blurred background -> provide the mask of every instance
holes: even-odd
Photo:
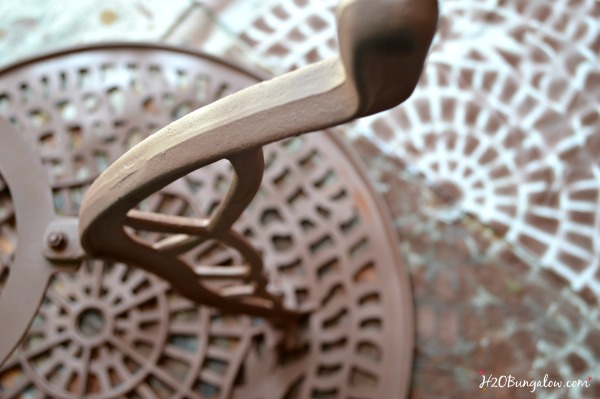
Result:
[[[587,0],[440,0],[441,15],[438,32],[417,90],[406,103],[390,111],[343,126],[344,134],[366,165],[371,180],[392,211],[402,254],[412,281],[416,322],[416,342],[410,398],[600,398],[600,117],[600,1]],[[32,55],[71,45],[111,41],[159,41],[199,50],[277,75],[336,54],[335,0],[106,0],[102,2],[87,0],[3,0],[0,4],[0,67]],[[486,375],[511,375],[520,380],[583,380],[592,382],[588,388],[537,389],[533,394],[527,388],[479,389],[481,370]]]

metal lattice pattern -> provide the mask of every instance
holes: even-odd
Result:
[[[438,33],[422,80],[413,97],[397,109],[359,122],[357,130],[371,139],[386,153],[400,157],[416,174],[423,176],[437,194],[425,207],[430,214],[444,221],[452,221],[470,213],[514,247],[519,255],[531,264],[549,267],[568,280],[576,291],[588,286],[599,296],[598,264],[599,232],[598,202],[597,133],[599,125],[598,62],[600,29],[596,21],[600,11],[599,2],[592,0],[547,2],[481,0],[472,2],[450,1],[439,2],[442,12]],[[332,21],[321,29],[322,34],[304,39],[291,33],[297,27],[308,26],[310,20],[330,21],[329,10],[317,1],[282,1],[272,1],[243,33],[242,38],[267,57],[277,58],[286,68],[293,69],[311,60],[332,55],[336,48],[330,42],[336,35]],[[303,12],[289,13],[280,11],[298,8]]]
[[[312,1],[285,0],[273,2],[257,11],[257,15],[241,36],[244,41],[250,45],[267,60],[272,59],[274,68],[284,71],[295,69],[327,58],[337,54],[336,25],[334,11],[338,3],[336,0]]]
[[[77,274],[59,274],[51,283],[45,300],[17,355],[4,366],[2,374],[2,393],[8,397],[31,394],[41,397],[85,398],[130,397],[181,397],[182,393],[195,393],[195,397],[213,397],[219,393],[226,395],[236,375],[242,353],[249,343],[242,338],[233,346],[229,344],[237,328],[224,327],[207,308],[199,308],[172,293],[166,284],[146,273],[120,265],[108,265],[98,261],[90,261],[83,265]]]
[[[597,68],[597,44],[600,32],[591,15],[599,11],[598,2],[560,2],[552,8],[541,2],[510,2],[495,14],[492,2],[479,2],[479,7],[466,8],[458,4],[447,8],[446,30],[442,28],[438,44],[430,59],[435,64],[425,72],[420,89],[407,106],[370,123],[371,128],[390,149],[401,154],[435,187],[444,192],[444,183],[449,182],[459,188],[451,212],[472,214],[515,247],[518,254],[533,264],[550,267],[569,281],[576,291],[587,285],[600,295],[600,287],[595,277],[598,270],[598,175],[592,143],[598,128],[598,104],[600,98],[594,89],[600,77]],[[459,31],[459,22],[465,18],[472,21],[492,19],[493,27],[480,33]],[[452,41],[461,35],[472,37],[472,46],[465,46],[463,36],[461,53],[452,58],[444,56],[457,50]],[[388,136],[393,131],[410,131],[411,135]],[[448,207],[438,207],[439,215],[447,215]]]
[[[0,175],[0,294],[5,281],[7,280],[9,272],[9,267],[14,258],[17,242],[17,237],[16,226],[14,218],[15,212],[8,187]]]
[[[186,398],[314,398],[346,396],[382,398],[391,391],[401,392],[410,362],[411,305],[404,276],[398,277],[398,259],[386,226],[365,180],[340,144],[328,135],[309,135],[265,147],[266,170],[260,192],[235,227],[261,251],[273,290],[281,290],[289,307],[314,309],[308,318],[285,332],[258,318],[224,315],[180,298],[166,283],[136,268],[87,259],[76,272],[60,273],[52,280],[45,299],[20,348],[0,371],[0,392],[7,398],[29,395],[33,397],[148,398],[163,397]],[[48,172],[57,213],[76,216],[82,197],[91,182],[118,156],[162,125],[200,106],[257,81],[254,77],[214,60],[168,49],[112,47],[78,51],[41,59],[6,70],[0,77],[1,111],[37,149]],[[207,217],[223,199],[232,173],[228,162],[219,162],[182,178],[140,204],[141,210],[185,217]],[[240,254],[216,242],[206,242],[184,255],[191,264],[231,266],[241,263]],[[1,187],[2,209],[0,244],[4,269],[8,269],[18,223],[12,214],[7,188],[20,182],[8,182]],[[137,231],[140,237],[151,242],[165,238],[159,234]]]
[[[471,387],[456,383],[457,358],[465,358],[464,345],[476,345],[468,357],[499,374],[520,371],[540,379],[548,372],[557,379],[579,378],[582,373],[593,372],[597,350],[597,302],[600,297],[600,212],[598,150],[600,123],[600,46],[600,2],[593,0],[532,1],[528,0],[483,0],[465,1],[439,0],[441,13],[438,31],[420,83],[412,97],[399,108],[359,122],[348,131],[352,135],[366,137],[386,155],[400,159],[407,172],[431,189],[416,188],[416,208],[398,212],[401,227],[415,235],[414,248],[406,248],[411,258],[426,260],[411,262],[413,279],[445,302],[444,290],[436,290],[436,261],[452,280],[467,279],[476,272],[465,266],[447,271],[447,255],[434,260],[427,258],[437,242],[427,230],[434,223],[433,232],[479,224],[474,240],[490,239],[491,253],[513,252],[508,263],[495,258],[482,274],[494,276],[479,282],[497,301],[484,306],[478,301],[485,289],[476,288],[469,294],[470,279],[458,286],[455,326],[461,325],[460,344],[452,345],[452,333],[434,332],[436,328],[454,332],[450,310],[443,306],[433,317],[427,295],[417,308],[418,324],[434,326],[429,334],[427,328],[418,329],[419,349],[431,350],[431,356],[417,357],[417,362],[437,364],[441,354],[448,353],[449,343],[457,357],[447,356],[447,365],[452,367],[453,375],[433,385],[426,370],[417,373],[412,395],[438,396],[453,392],[472,392]],[[302,26],[315,13],[322,21],[328,18],[317,1],[272,0],[242,31],[241,37],[275,66],[282,61],[287,69],[303,65],[308,55],[327,57],[336,50],[325,51],[327,41],[336,36],[333,22],[326,27],[327,35],[312,36],[299,45],[285,39],[286,26]],[[497,284],[506,274],[520,282],[529,281],[523,303],[539,301],[526,319],[506,320],[493,308],[501,303],[518,316],[522,308],[514,305],[514,292],[509,289],[498,297]],[[557,293],[563,282],[541,283],[555,272],[575,291],[561,290],[561,295],[552,298],[535,284],[555,286],[546,290]],[[561,390],[538,393],[544,397],[593,397],[598,392]],[[288,21],[278,15],[277,8],[304,7]],[[451,246],[471,245],[461,234],[451,239]],[[506,359],[488,362],[480,354],[506,354]],[[468,319],[468,306],[485,308],[474,318]],[[413,213],[429,215],[428,221],[415,221]],[[480,331],[480,341],[472,341],[473,330]],[[492,325],[487,331],[484,322],[469,322],[481,318]],[[470,372],[473,361],[461,363]],[[288,51],[272,52],[280,44]],[[462,260],[460,248],[451,254]],[[491,336],[499,343],[487,346]],[[506,392],[507,397],[516,397],[517,392]],[[516,266],[526,263],[531,269]],[[501,328],[495,322],[505,320]],[[515,348],[504,346],[507,341]]]

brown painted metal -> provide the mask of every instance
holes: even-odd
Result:
[[[71,217],[69,218],[58,218],[48,224],[44,237],[44,247],[43,254],[46,259],[64,266],[65,263],[79,263],[86,255],[80,245],[78,233],[78,222],[77,218]]]
[[[137,268],[88,259],[77,272],[59,273],[53,278],[45,300],[19,350],[0,372],[0,382],[16,381],[2,393],[7,397],[22,394],[26,387],[52,397],[76,398],[83,389],[85,398],[150,397],[152,391],[158,397],[211,397],[211,391],[221,398],[282,398],[295,387],[299,392],[288,397],[310,397],[313,391],[338,395],[377,398],[399,397],[409,382],[412,345],[411,293],[384,210],[380,209],[364,175],[332,134],[303,136],[291,142],[273,144],[265,148],[266,158],[274,160],[266,167],[262,193],[236,223],[237,230],[245,232],[264,255],[271,276],[280,282],[293,307],[309,302],[320,303],[308,320],[287,334],[288,349],[275,349],[286,336],[277,328],[254,317],[226,315],[180,298],[165,282]],[[193,173],[152,198],[146,210],[181,214],[180,209],[188,204],[200,218],[224,194],[216,188],[222,177],[229,178],[229,168],[223,163]],[[242,258],[236,252],[223,247],[198,251],[206,262],[234,264]],[[289,204],[288,200],[300,190],[306,193]],[[161,392],[155,380],[166,386]],[[53,366],[59,366],[54,374],[49,371]],[[288,238],[287,247],[279,241]],[[137,55],[131,48],[132,59]]]
[[[407,392],[412,346],[411,296],[387,216],[355,161],[332,135],[309,135],[266,146],[264,160],[262,145],[382,110],[405,99],[415,86],[435,26],[436,2],[344,1],[339,11],[342,59],[330,60],[264,83],[241,69],[206,56],[172,48],[144,45],[110,45],[69,50],[19,63],[0,71],[0,115],[10,119],[18,134],[5,123],[0,131],[0,249],[2,273],[0,304],[1,361],[25,331],[50,279],[47,295],[19,349],[0,371],[0,394],[14,398],[29,389],[44,397],[228,397],[301,398],[313,396],[391,398]],[[80,211],[82,244],[88,254],[112,261],[84,259],[74,233]],[[195,108],[201,108],[179,119],[119,157],[131,146],[171,120]],[[124,264],[135,265],[164,278],[168,283]],[[385,84],[392,76],[395,83],[400,73],[407,78],[399,85]],[[72,263],[83,264],[77,272],[61,267]],[[23,156],[29,144],[39,155]],[[181,366],[167,366],[164,359],[175,359]],[[178,295],[215,309],[194,305]],[[268,317],[270,324],[247,315]],[[175,316],[183,311],[190,317],[184,320]],[[202,108],[232,91],[236,93]],[[40,159],[49,176],[43,177]],[[16,215],[2,216],[13,208]],[[21,194],[36,189],[36,195]]]
[[[131,146],[182,113],[187,106],[200,107],[231,91],[236,91],[256,82],[258,78],[233,65],[224,63],[211,57],[165,47],[138,45],[136,50],[127,45],[114,45],[95,48],[77,48],[32,59],[4,68],[0,73],[0,116],[12,122],[12,126],[3,121],[0,145],[2,183],[0,187],[0,250],[1,258],[0,289],[8,294],[0,296],[0,310],[8,316],[0,320],[14,320],[0,325],[8,331],[1,330],[0,363],[6,358],[25,332],[43,295],[45,285],[52,272],[69,267],[81,257],[76,223],[82,197],[92,181],[111,163]],[[199,80],[193,84],[195,92],[181,90],[178,74],[183,66]],[[54,248],[49,238],[53,233],[61,233],[67,237],[68,246]],[[125,102],[125,96],[141,109],[125,119],[126,110],[134,104]],[[18,245],[17,234],[23,231],[24,242],[32,242],[37,246],[29,248],[23,244]],[[169,70],[169,77],[154,69],[157,64]],[[43,263],[30,260],[34,252],[45,258]],[[121,87],[124,72],[131,81],[131,85]],[[140,89],[140,73],[146,85],[142,99]],[[159,104],[171,106],[160,112],[151,108]],[[16,219],[33,231],[18,229]],[[111,67],[118,64],[125,66],[121,74]],[[35,155],[28,155],[27,145],[37,150]],[[171,56],[166,58],[159,49],[164,49]],[[18,201],[12,201],[11,192],[18,196]],[[31,284],[24,283],[32,273]],[[128,68],[139,64],[140,70]],[[147,99],[155,99],[152,106]],[[137,52],[133,58],[129,51]],[[26,267],[14,266],[23,263]]]
[[[24,238],[18,244],[14,242],[14,235],[2,239],[3,257],[1,267],[2,280],[7,278],[10,283],[2,287],[0,305],[0,363],[9,355],[26,330],[41,301],[48,282],[54,270],[51,264],[43,255],[45,241],[43,236],[46,226],[55,219],[51,196],[51,191],[48,185],[45,172],[36,155],[8,122],[0,118],[0,169],[2,177],[3,210],[2,221],[3,229],[8,228],[14,232],[14,227],[4,226],[11,224],[11,219],[16,218],[20,221],[18,231],[19,235]],[[8,187],[10,191],[10,202],[6,201]]]
[[[315,64],[248,88],[188,114],[165,127],[120,158],[91,186],[85,197],[80,216],[81,245],[92,255],[138,265],[162,277],[178,288],[183,295],[194,301],[232,312],[240,312],[283,320],[297,314],[297,310],[284,308],[281,301],[267,290],[261,258],[248,242],[230,228],[259,189],[263,169],[261,147],[269,143],[304,133],[330,127],[395,106],[406,99],[414,89],[435,30],[437,18],[437,1],[412,2],[354,0],[341,2],[338,11],[341,57]],[[233,180],[227,196],[211,217],[194,228],[181,225],[178,220],[137,213],[133,216],[127,214],[152,193],[191,172],[221,159],[229,159],[234,171]],[[203,285],[203,275],[198,275],[179,255],[178,244],[188,251],[193,242],[199,244],[209,239],[215,239],[240,251],[249,270],[237,285],[214,291]],[[145,244],[126,232],[125,226],[136,228],[141,225],[148,230],[173,234],[186,233],[170,239],[166,251]]]

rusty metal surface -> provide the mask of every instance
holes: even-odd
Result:
[[[385,211],[381,209],[362,172],[340,143],[327,133],[300,137],[265,147],[265,174],[259,193],[234,226],[262,255],[270,282],[279,286],[291,308],[311,304],[312,314],[286,333],[257,317],[227,315],[181,298],[167,283],[139,269],[100,260],[86,259],[78,271],[59,273],[51,281],[47,294],[21,346],[0,372],[0,391],[4,397],[83,397],[98,398],[133,397],[250,398],[360,397],[379,398],[399,397],[407,388],[412,347],[412,324],[410,292]],[[139,46],[99,46],[43,57],[8,68],[0,73],[0,111],[36,150],[48,173],[56,213],[62,216],[77,216],[82,197],[91,182],[117,157],[159,127],[197,107],[257,82],[256,77],[210,58],[165,47]],[[210,215],[223,199],[233,171],[227,162],[220,162],[188,174],[141,203],[140,210],[174,216],[204,218]],[[241,253],[209,240],[186,256],[199,265],[242,265]],[[0,242],[15,246],[20,220],[8,216],[2,219]],[[7,188],[20,182],[5,181],[2,192],[3,211],[14,206]],[[138,233],[149,244],[165,238],[159,233]],[[11,271],[11,252],[2,250],[3,269]]]

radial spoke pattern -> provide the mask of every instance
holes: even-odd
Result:
[[[597,22],[600,6],[596,0],[564,0],[552,2],[519,0],[502,1],[494,0],[458,1],[439,1],[442,13],[438,33],[421,82],[412,98],[396,109],[359,121],[356,130],[376,143],[385,153],[401,158],[415,174],[423,178],[436,194],[424,207],[430,215],[446,222],[456,221],[466,214],[472,215],[516,248],[517,254],[534,266],[551,267],[578,291],[587,287],[600,297],[599,267],[600,243],[598,188],[600,172],[597,160],[600,91],[599,52],[600,27]],[[323,59],[335,53],[335,26],[331,10],[336,2],[274,0],[266,2],[249,25],[241,29],[241,37],[259,53],[285,70],[294,69],[311,61]],[[309,34],[317,25],[319,34]]]
[[[557,379],[575,379],[597,370],[598,344],[598,302],[600,298],[600,219],[598,149],[600,126],[600,24],[600,2],[593,0],[440,0],[439,29],[419,85],[412,98],[396,109],[358,122],[346,130],[371,160],[372,170],[395,210],[398,228],[402,232],[416,292],[418,344],[413,391],[414,397],[474,396],[480,376],[475,372],[474,361],[500,374],[521,370],[522,375],[537,378],[547,373]],[[334,54],[335,24],[324,0],[267,0],[237,33],[276,70],[288,70]],[[596,397],[599,389],[536,391],[537,397]],[[313,21],[322,21],[319,34],[302,36]],[[517,392],[507,392],[508,397],[517,397]],[[490,250],[482,259],[481,251]]]
[[[411,303],[408,288],[390,231],[363,174],[331,133],[307,135],[264,148],[264,178],[258,194],[233,227],[230,238],[206,237],[207,222],[222,203],[234,175],[230,162],[222,161],[191,173],[141,202],[126,220],[126,231],[155,249],[183,259],[209,288],[233,297],[251,296],[261,289],[282,298],[285,306],[308,314],[290,325],[275,325],[263,319],[227,314],[186,301],[164,282],[138,268],[93,259],[85,260],[77,272],[59,273],[52,280],[43,303],[20,348],[0,371],[0,396],[52,398],[260,398],[273,399],[345,397],[388,399],[391,391],[396,398],[406,386],[411,356]],[[76,216],[84,192],[94,178],[122,153],[171,120],[231,92],[254,83],[258,79],[225,64],[182,51],[143,47],[106,47],[51,57],[0,73],[0,110],[37,149],[50,177],[57,214]],[[16,233],[7,186],[0,182],[0,230],[2,268],[9,266]],[[247,275],[256,272],[233,243],[248,242],[264,265],[262,280]]]

